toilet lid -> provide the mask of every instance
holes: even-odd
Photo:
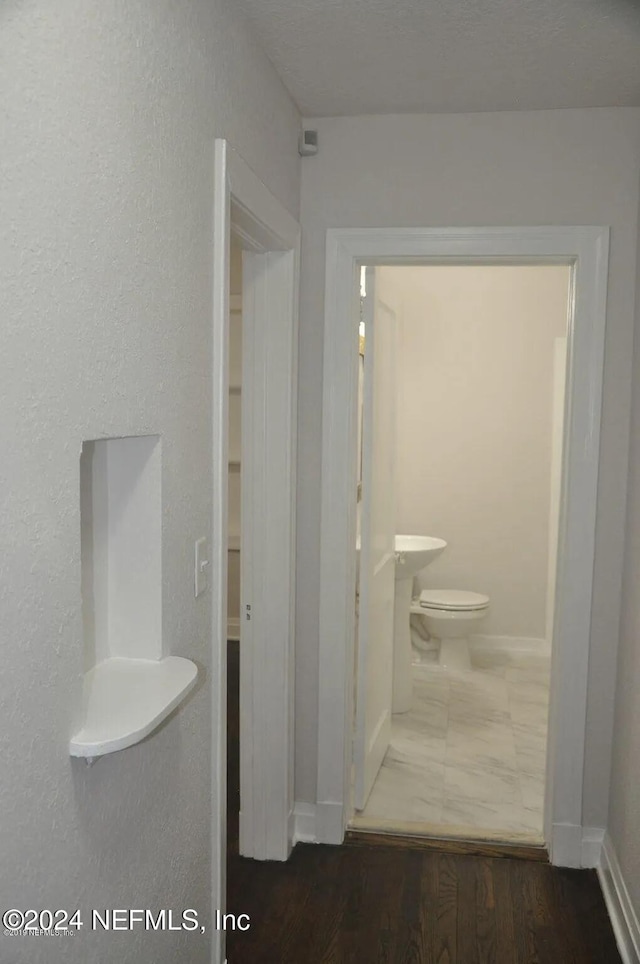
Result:
[[[489,597],[482,594],[466,591],[445,589],[423,590],[420,595],[420,606],[426,608],[450,611],[466,611],[486,608],[489,603]]]

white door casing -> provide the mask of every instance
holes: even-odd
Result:
[[[354,806],[360,810],[364,808],[390,742],[392,701],[395,573],[395,513],[396,319],[394,311],[380,296],[376,268],[367,268],[364,307],[365,337],[361,541],[357,662],[356,723],[354,746]]]
[[[226,819],[226,698],[227,569],[229,340],[229,276],[231,231],[246,250],[246,272],[255,282],[243,285],[243,311],[251,337],[242,335],[251,357],[243,374],[243,458],[252,481],[255,511],[242,521],[241,550],[243,561],[255,560],[244,595],[251,594],[251,635],[242,627],[240,720],[241,792],[243,846],[247,857],[286,860],[291,847],[293,827],[293,674],[297,339],[299,225],[224,139],[215,141],[213,233],[212,408],[212,508],[211,569],[212,643],[211,676],[212,704],[212,852],[211,913],[225,909]],[[212,943],[212,964],[224,961],[224,931],[217,931]],[[251,413],[260,413],[251,426]]]
[[[319,842],[341,843],[349,816],[354,637],[352,612],[355,587],[355,511],[353,495],[355,484],[357,338],[349,322],[358,264],[569,264],[572,268],[569,312],[566,407],[552,661],[545,817],[545,838],[555,865],[581,866],[582,802],[589,652],[608,267],[609,228],[589,226],[527,227],[330,229],[327,233],[325,305],[320,583],[319,702],[317,796],[317,831]]]

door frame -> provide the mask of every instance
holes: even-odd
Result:
[[[300,226],[225,139],[216,139],[214,167],[212,364],[212,527],[211,550],[212,640],[212,921],[216,910],[224,910],[226,885],[227,575],[230,247],[231,233],[241,241],[245,261],[258,277],[243,302],[243,336],[247,317],[249,334],[243,355],[243,407],[259,403],[262,416],[242,435],[242,455],[252,466],[245,474],[253,496],[259,495],[260,505],[241,526],[241,554],[253,563],[244,615],[240,652],[241,670],[240,709],[241,853],[256,859],[286,860],[291,850],[293,833],[294,683],[296,418],[298,293]],[[224,934],[219,931],[211,952],[216,963],[224,959]]]
[[[357,273],[361,264],[561,264],[571,266],[567,351],[567,372],[556,599],[550,699],[544,831],[552,862],[564,866],[581,866],[582,808],[589,652],[608,267],[609,227],[592,226],[552,226],[548,227],[381,228],[331,229],[327,230],[324,350],[319,641],[319,706],[317,796],[317,835],[320,842],[341,843],[350,817],[350,797],[354,679],[354,645],[357,367],[358,333],[350,321],[357,316]]]

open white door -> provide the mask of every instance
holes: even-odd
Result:
[[[240,789],[239,854],[259,860],[287,860],[292,844],[294,795],[293,776],[293,638],[294,580],[295,406],[295,322],[294,301],[295,251],[243,251],[243,339],[242,394],[240,726]]]
[[[393,309],[384,303],[376,289],[376,268],[366,268],[366,296],[364,304],[365,341],[362,484],[357,686],[356,709],[356,729],[354,745],[355,792],[354,803],[356,810],[364,808],[389,744],[391,724],[395,571],[395,415],[396,317]]]

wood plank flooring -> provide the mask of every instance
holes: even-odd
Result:
[[[229,790],[228,912],[250,914],[251,926],[247,932],[227,932],[227,964],[515,964],[621,964],[595,872],[558,869],[544,863],[496,857],[469,856],[379,845],[342,846],[298,845],[287,864],[249,861],[237,854],[237,707],[237,645],[229,644],[229,779],[236,782]]]

